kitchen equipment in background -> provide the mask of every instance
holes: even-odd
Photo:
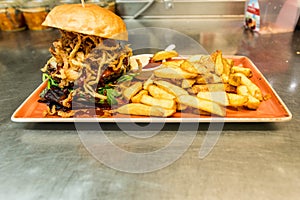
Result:
[[[23,30],[27,27],[26,26],[23,14],[22,13],[20,10],[20,5],[17,1],[13,0],[4,0],[0,1],[0,29],[3,31],[18,31]]]
[[[279,15],[277,18],[275,23],[277,27],[284,31],[293,31],[297,23],[299,16],[299,6],[298,0],[287,0],[284,4],[280,11]]]
[[[43,26],[42,25],[42,24],[50,10],[50,3],[49,1],[41,0],[32,0],[23,3],[21,10],[23,13],[26,23],[27,26],[29,30],[44,30],[49,29],[49,27]]]
[[[244,14],[244,8],[245,0],[191,0],[116,0],[116,10],[119,15],[126,19],[137,19],[158,19],[169,18],[202,19],[226,19],[239,18],[242,22]]]
[[[116,0],[106,0],[107,4],[108,4],[107,9],[115,13],[116,11]]]
[[[247,0],[245,7],[245,28],[262,33],[273,33],[290,32],[294,31],[296,25],[299,17],[299,7],[298,0]]]
[[[106,8],[108,7],[108,5],[106,1],[107,0],[86,0],[85,3],[88,4],[95,4],[101,7]]]
[[[52,3],[54,3],[54,5],[67,4],[74,4],[81,3],[81,1],[79,0],[56,0]]]
[[[85,3],[88,4],[95,4],[103,8],[105,8],[113,12],[115,12],[115,0],[86,0]]]
[[[133,19],[137,18],[142,14],[153,4],[155,0],[117,0],[116,3],[116,10],[117,14],[126,19],[127,18],[133,18]]]

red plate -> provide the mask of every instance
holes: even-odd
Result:
[[[206,116],[187,113],[175,113],[172,117],[166,118],[122,115],[118,114],[111,117],[105,117],[107,118],[99,117],[75,118],[45,117],[43,117],[43,112],[46,108],[46,104],[38,103],[39,95],[47,85],[46,82],[42,83],[19,107],[12,115],[11,120],[15,122],[167,122],[171,123],[186,122],[238,122],[282,122],[291,120],[292,114],[278,95],[265,78],[253,63],[251,60],[243,56],[233,56],[229,58],[234,59],[235,65],[241,64],[245,67],[252,69],[253,75],[251,79],[262,91],[263,94],[270,94],[271,98],[265,101],[263,101],[257,110],[249,110],[245,109],[239,110],[226,109],[226,116],[224,117]]]

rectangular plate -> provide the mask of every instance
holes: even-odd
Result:
[[[292,114],[278,95],[268,82],[266,79],[252,62],[251,60],[243,56],[231,56],[230,58],[234,60],[235,65],[243,64],[242,65],[251,69],[253,73],[252,81],[261,89],[263,94],[270,94],[271,98],[266,101],[263,101],[257,110],[249,110],[245,109],[239,110],[226,109],[226,117],[207,116],[185,113],[175,113],[174,116],[167,118],[150,117],[138,116],[133,116],[117,114],[110,117],[103,118],[99,117],[77,118],[46,117],[43,117],[43,112],[46,108],[46,104],[38,103],[39,95],[46,87],[46,82],[42,83],[16,110],[11,117],[11,120],[15,122],[141,122],[139,123],[158,122],[176,123],[183,122],[196,122],[200,123],[217,122],[283,122],[291,120]]]

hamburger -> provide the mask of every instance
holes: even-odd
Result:
[[[114,94],[111,89],[116,81],[123,75],[130,70],[129,58],[133,53],[127,41],[128,35],[124,21],[119,16],[108,10],[100,7],[94,4],[63,4],[55,7],[50,11],[42,25],[60,30],[60,38],[54,41],[52,45],[49,49],[51,57],[42,69],[43,76],[48,82],[48,87],[41,95],[39,102],[46,103],[48,107],[44,115],[57,115],[63,117],[73,117],[76,109],[94,107],[108,109],[112,102],[110,97]]]

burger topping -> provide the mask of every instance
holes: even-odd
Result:
[[[103,93],[102,87],[103,88],[109,83],[113,83],[121,76],[129,70],[129,65],[128,58],[133,54],[127,43],[111,39],[108,39],[95,36],[61,30],[61,38],[54,42],[52,46],[49,50],[52,56],[42,70],[46,74],[45,76],[52,87],[48,87],[48,91],[43,95],[40,101],[49,104],[48,114],[50,115],[57,114],[61,116],[69,116],[72,109],[72,102],[73,100],[84,102],[94,101],[105,102],[109,104],[113,102],[111,98],[108,100],[107,92]],[[117,95],[109,90],[109,94]]]

